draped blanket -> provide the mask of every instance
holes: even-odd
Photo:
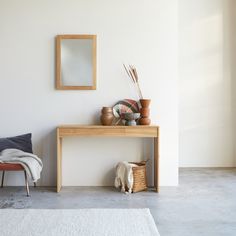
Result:
[[[16,149],[6,149],[1,152],[0,153],[0,163],[8,163],[21,164],[24,168],[25,169],[27,174],[31,179],[34,183],[35,182],[39,179],[40,179],[40,174],[42,170],[43,166],[41,159],[40,159],[35,155],[31,153],[29,153]]]
[[[116,167],[116,176],[114,184],[115,187],[117,188],[121,187],[121,191],[124,192],[125,192],[125,187],[129,188],[128,189],[128,192],[131,193],[133,188],[133,172],[132,167],[136,167],[138,165],[130,163],[129,163],[125,161],[121,161],[123,162],[119,162]]]

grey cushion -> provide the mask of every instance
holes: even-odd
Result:
[[[22,135],[19,136],[3,138],[0,138],[0,152],[4,150],[5,149],[12,148],[21,150],[25,152],[32,153],[33,153],[32,147],[32,143],[31,138],[32,134],[30,133]]]

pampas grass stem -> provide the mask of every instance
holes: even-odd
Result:
[[[124,63],[123,65],[128,76],[132,81],[134,84],[136,88],[137,92],[137,93],[140,99],[143,99],[143,97],[140,87],[139,83],[138,79],[139,80],[137,71],[135,67],[131,65],[128,66],[128,69],[127,67]]]

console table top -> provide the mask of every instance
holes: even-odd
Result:
[[[143,125],[131,126],[114,126],[92,125],[78,125],[69,124],[65,125],[61,125],[57,127],[57,136],[59,137],[74,136],[111,136],[132,137],[158,137],[159,130],[159,126],[154,125],[148,126]]]

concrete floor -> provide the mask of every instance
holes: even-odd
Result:
[[[0,190],[0,208],[91,208],[149,208],[154,218],[161,236],[219,236],[236,236],[236,168],[216,168],[212,169],[194,168],[180,169],[180,183],[179,187],[162,187],[159,194],[152,192],[143,192],[127,195],[117,192],[116,189],[108,187],[70,187],[64,188],[59,194],[55,193],[55,189],[38,187],[35,189],[31,187],[31,198],[25,197],[25,189],[21,187],[6,187]]]

